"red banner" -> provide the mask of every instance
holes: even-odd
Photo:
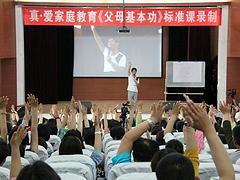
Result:
[[[110,8],[55,8],[49,7],[45,8],[39,7],[23,7],[24,23],[26,25],[51,25],[68,26],[77,25],[88,26],[92,25],[97,26],[119,26],[123,25],[123,13],[122,9]],[[127,26],[217,26],[221,25],[221,8],[174,8],[170,9],[160,8],[149,9],[143,8],[125,8],[125,21]]]

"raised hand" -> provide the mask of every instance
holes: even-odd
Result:
[[[38,98],[37,98],[33,95],[32,94],[28,94],[28,97],[27,97],[29,105],[32,107],[30,108],[38,108]]]
[[[26,103],[25,108],[24,120],[29,121],[31,118],[31,116],[28,108],[30,107],[28,103]]]
[[[98,108],[96,104],[93,104],[91,110],[92,115],[94,113],[96,113],[97,109]]]
[[[6,107],[8,103],[9,98],[7,96],[4,96],[0,97],[0,109],[6,109]]]
[[[161,121],[162,120],[162,116],[165,108],[164,104],[161,102],[159,102],[158,105],[153,104],[151,108],[151,119],[156,123]]]
[[[212,122],[209,118],[208,115],[205,110],[204,110],[199,106],[193,103],[193,102],[188,96],[184,95],[185,100],[186,98],[187,106],[184,108],[187,115],[186,116],[186,120],[190,126],[191,126],[196,129],[203,131],[205,133],[207,133],[213,130]]]
[[[174,104],[171,112],[171,115],[178,116],[178,115],[180,112],[181,107],[182,107],[180,102],[178,102]]]
[[[78,105],[75,101],[74,97],[72,96],[70,107],[70,113],[72,113],[76,114],[77,112]]]
[[[221,101],[219,104],[219,110],[224,114],[230,114],[231,109],[231,105],[230,104],[226,104],[226,102],[225,101]]]
[[[140,101],[138,103],[138,113],[141,113],[142,111],[143,103],[144,102]]]
[[[19,126],[17,130],[17,132],[16,130],[13,134],[10,142],[12,147],[19,147],[23,140],[26,136],[27,135],[27,131],[28,129],[23,126]]]

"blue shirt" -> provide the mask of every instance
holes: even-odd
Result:
[[[112,161],[113,165],[120,164],[120,163],[124,163],[131,162],[131,153],[129,152],[124,152],[124,153],[116,155],[116,156],[112,158]]]

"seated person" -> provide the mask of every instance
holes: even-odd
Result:
[[[159,147],[158,142],[147,139],[140,138],[143,133],[152,128],[153,128],[156,123],[161,121],[164,108],[163,104],[159,103],[156,108],[155,103],[152,107],[152,111],[151,118],[148,120],[139,124],[136,128],[132,129],[125,134],[121,141],[121,143],[116,156],[112,158],[113,165],[121,163],[130,162],[131,162],[131,153],[133,150],[133,155],[134,161],[139,162],[144,162],[151,161],[152,158],[154,154],[158,151],[159,151]]]
[[[223,131],[224,129],[225,138],[228,144],[229,149],[239,149],[235,152],[230,154],[230,158],[232,162],[232,163],[236,163],[236,162],[240,157],[240,150],[239,152],[240,146],[240,125],[235,126],[232,130],[231,125],[231,123],[230,118],[231,120],[230,111],[230,105],[228,105],[224,102],[220,102],[219,107],[220,110],[223,114]]]

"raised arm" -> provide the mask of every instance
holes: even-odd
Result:
[[[138,125],[136,128],[132,129],[126,133],[121,141],[121,143],[119,148],[117,154],[121,154],[127,152],[131,152],[134,141],[136,141],[142,134],[148,130],[150,130],[156,123],[161,121],[162,117],[162,114],[164,110],[164,107],[162,103],[159,103],[156,107],[155,103],[152,107],[151,119],[150,117],[150,119]]]
[[[104,50],[104,46],[105,47],[97,31],[96,32],[96,28],[93,26],[91,26],[91,29],[93,33],[94,38],[101,52],[105,51]]]
[[[95,118],[95,137],[94,148],[97,150],[101,151],[102,145],[101,139],[102,141],[101,135],[100,120],[102,116],[102,112],[101,112],[100,108],[97,108],[96,112],[95,113],[96,117]]]
[[[231,120],[230,110],[231,112],[230,108],[231,110],[230,104],[225,104],[227,103],[223,101],[219,103],[219,108],[223,115],[223,124],[222,122],[225,138],[226,136],[226,140],[230,149],[234,149],[237,147],[235,147],[232,134],[231,122],[230,118]]]
[[[131,62],[129,62],[128,67],[128,76],[130,76],[131,75],[131,71],[132,67]]]
[[[142,110],[143,102],[141,101],[139,101],[138,106],[137,112],[138,120],[138,124],[142,123]]]
[[[194,167],[195,177],[199,177],[199,160],[197,140],[195,136],[195,132],[193,128],[191,127],[185,127],[183,128],[184,136],[184,141],[186,145],[185,156],[186,156],[191,160]]]
[[[73,96],[72,96],[70,108],[70,115],[68,121],[68,129],[76,129],[76,119],[77,109],[77,105]]]
[[[31,107],[31,146],[30,144],[31,151],[32,151],[38,154],[38,128],[37,130],[38,126],[38,100],[34,95],[30,94],[29,96],[28,94],[27,100],[28,98],[28,102]]]
[[[180,102],[177,102],[173,107],[170,117],[170,119],[167,124],[166,129],[164,131],[164,135],[166,135],[168,133],[172,133],[174,125],[175,121],[176,122],[178,115],[180,111]]]
[[[134,116],[134,112],[135,108],[134,103],[133,101],[130,101],[130,106],[129,107],[130,111],[129,120],[128,126],[128,130],[131,130],[132,128]]]
[[[24,126],[19,126],[16,132],[14,132],[10,142],[11,142],[11,165],[10,174],[10,178],[16,178],[18,175],[21,169],[21,165],[20,152],[19,148],[22,141],[25,137],[27,134],[27,129],[24,128]]]
[[[1,137],[3,140],[7,142],[7,133],[8,135],[7,129],[6,114],[6,107],[8,103],[8,97],[6,96],[2,96],[4,97],[0,97],[0,123]]]
[[[226,151],[213,126],[211,121],[208,116],[206,112],[197,105],[193,103],[193,102],[187,95],[184,96],[187,102],[187,105],[185,109],[187,113],[188,118],[186,118],[191,126],[195,128],[203,131],[206,137],[210,147],[212,156],[218,172],[218,174],[221,180],[226,180],[233,179],[235,178],[233,166]]]

